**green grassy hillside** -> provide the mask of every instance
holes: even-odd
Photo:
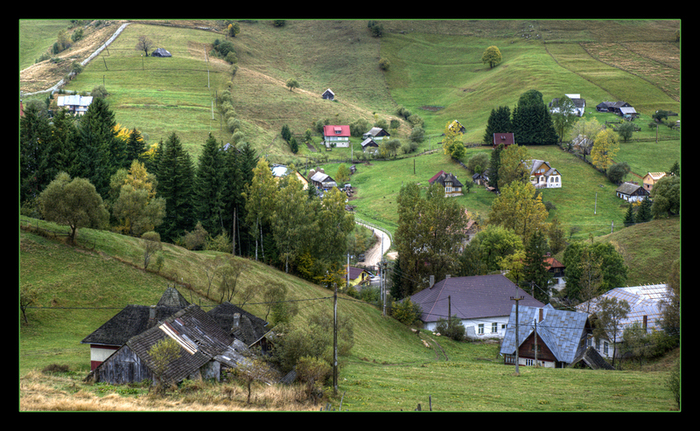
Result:
[[[424,333],[421,338],[374,307],[340,295],[338,310],[341,316],[349,316],[353,324],[355,344],[349,357],[342,357],[337,396],[328,399],[337,409],[342,394],[343,409],[349,411],[411,411],[420,403],[426,410],[430,401],[434,411],[670,411],[675,409],[672,396],[665,384],[667,374],[665,366],[648,366],[643,371],[628,364],[626,371],[602,372],[587,370],[521,367],[521,376],[514,377],[512,367],[503,365],[498,356],[498,343],[460,343]],[[22,230],[20,237],[20,274],[23,284],[39,291],[36,307],[28,310],[29,324],[20,324],[20,377],[52,365],[68,366],[72,373],[59,378],[47,375],[43,380],[61,391],[99,394],[104,389],[81,382],[89,370],[89,349],[79,341],[128,304],[154,304],[170,280],[138,269],[141,251],[136,239],[82,228],[79,241],[91,249],[73,247]],[[289,285],[291,299],[299,301],[299,320],[316,313],[332,312],[332,292],[251,261],[241,280],[243,286],[279,281]],[[202,297],[207,288],[204,268],[213,255],[165,245],[166,273],[169,277],[177,276],[187,287],[179,286],[180,292],[189,300],[206,308],[212,302]],[[260,316],[265,316],[259,295],[243,307]],[[146,409],[161,409],[143,397]],[[57,230],[66,229],[42,222],[42,227]],[[170,410],[186,408],[175,401]],[[37,389],[24,388],[33,395]],[[28,382],[37,377],[27,377]]]

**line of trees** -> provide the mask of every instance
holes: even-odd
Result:
[[[354,217],[345,210],[344,195],[335,189],[320,195],[311,184],[306,191],[291,165],[288,175],[280,179],[273,177],[270,167],[243,139],[235,145],[219,143],[210,133],[198,159],[194,161],[174,131],[166,140],[147,147],[139,131],[124,129],[115,122],[113,113],[104,99],[96,98],[83,116],[75,117],[60,109],[51,119],[39,104],[28,104],[20,121],[20,201],[23,214],[70,225],[73,233],[80,227],[107,228],[138,237],[154,231],[162,240],[195,249],[215,244],[217,249],[263,261],[322,284],[342,281],[342,262],[347,250],[348,238],[354,230]]]

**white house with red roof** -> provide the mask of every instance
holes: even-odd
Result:
[[[345,148],[349,147],[350,129],[349,125],[326,125],[323,129],[323,133],[324,143],[326,147],[345,147]]]

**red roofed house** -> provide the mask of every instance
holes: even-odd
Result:
[[[564,274],[565,266],[560,262],[556,259],[548,255],[544,260],[547,270],[552,276],[554,283],[551,287],[556,290],[560,291],[564,288],[566,283],[565,281]]]
[[[514,133],[493,133],[493,147],[496,148],[499,144],[503,143],[505,148],[512,144],[515,144]]]
[[[349,125],[326,125],[323,129],[324,143],[328,148],[333,147],[349,147],[350,129]]]

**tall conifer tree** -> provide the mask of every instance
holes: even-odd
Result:
[[[224,205],[222,200],[223,192],[223,161],[224,155],[221,151],[221,147],[210,133],[199,158],[198,163],[195,186],[195,195],[196,197],[194,201],[197,219],[202,223],[202,227],[212,236],[217,236],[222,232],[223,224],[223,215]]]
[[[167,241],[171,241],[183,235],[185,231],[193,229],[196,223],[193,201],[194,168],[190,156],[183,148],[179,137],[173,132],[166,142],[163,154],[158,167],[158,194],[166,200],[166,215],[159,229],[162,238]]]

